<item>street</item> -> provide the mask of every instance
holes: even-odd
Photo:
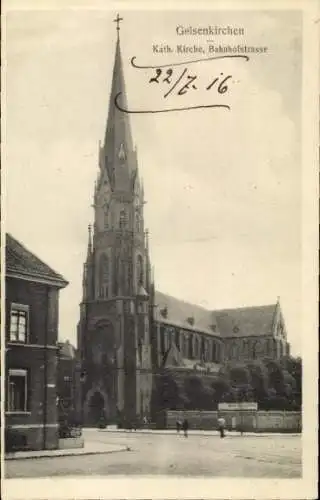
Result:
[[[125,445],[131,450],[102,455],[92,455],[30,459],[6,461],[6,478],[64,476],[77,475],[81,476],[134,475],[157,475],[223,477],[283,478],[301,478],[301,437],[296,435],[254,436],[227,435],[226,439],[221,439],[216,435],[209,436],[198,434],[191,434],[187,439],[183,435],[124,432],[113,432],[93,430],[85,430],[84,435],[86,440]]]

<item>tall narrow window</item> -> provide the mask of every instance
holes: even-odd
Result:
[[[109,205],[106,203],[104,206],[104,229],[108,229],[109,227]]]
[[[217,351],[216,344],[213,340],[212,349],[212,360],[213,362],[217,362]]]
[[[127,215],[126,210],[121,210],[120,213],[119,221],[119,225],[120,229],[125,229],[127,227],[128,223],[128,219]]]
[[[189,340],[188,347],[188,357],[189,359],[193,359],[194,355],[193,357],[193,337],[190,333],[189,337],[188,342]]]
[[[178,329],[176,329],[175,332],[175,343],[178,349],[180,349],[180,333]]]
[[[195,337],[195,341],[194,356],[197,360],[198,359],[200,354],[199,351],[199,341],[197,337]]]
[[[220,362],[221,352],[221,345],[217,344],[216,343],[215,347],[216,349],[215,360],[218,364]]]
[[[143,285],[144,279],[143,264],[143,260],[141,255],[138,255],[137,260],[137,281],[138,285]]]
[[[27,370],[23,369],[9,369],[8,376],[8,386],[7,409],[10,412],[27,412],[27,406]]]
[[[200,359],[203,361],[205,361],[205,357],[206,345],[204,338],[201,338],[200,349]]]
[[[100,282],[99,294],[100,298],[103,298],[108,297],[109,293],[110,269],[109,271],[109,259],[107,255],[106,254],[102,254],[100,258],[99,267],[99,284]]]
[[[11,342],[20,342],[24,343],[27,341],[28,327],[28,313],[29,309],[28,306],[17,304],[12,304],[11,306],[10,323],[10,327],[9,338]]]
[[[136,232],[138,232],[139,233],[141,229],[140,216],[140,214],[138,210],[136,210],[135,215],[135,220]]]

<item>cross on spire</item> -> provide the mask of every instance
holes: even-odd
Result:
[[[122,20],[123,22],[123,18],[120,17],[118,13],[117,16],[113,21],[117,23],[117,27],[116,27],[118,38],[119,36],[120,27],[119,25]]]

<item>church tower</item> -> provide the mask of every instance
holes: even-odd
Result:
[[[110,422],[120,422],[125,426],[131,425],[134,420],[149,416],[152,385],[150,328],[149,323],[150,264],[147,233],[144,228],[144,219],[143,215],[144,199],[143,187],[138,174],[137,152],[132,139],[129,115],[119,110],[116,104],[116,98],[121,109],[128,109],[119,34],[119,15],[116,20],[117,24],[117,38],[109,107],[104,142],[99,148],[99,169],[94,191],[94,227],[89,226],[87,255],[83,273],[83,297],[80,306],[80,320],[78,326],[78,342],[82,379],[82,416],[84,425],[95,425],[101,417]]]

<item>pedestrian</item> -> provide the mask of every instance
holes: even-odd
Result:
[[[180,432],[182,424],[180,420],[181,419],[177,419],[176,424],[176,428],[178,435]]]
[[[225,419],[223,417],[219,417],[218,420],[218,426],[220,434],[220,437],[223,438],[225,437]]]
[[[188,432],[189,424],[187,419],[185,418],[183,422],[182,426],[184,433],[184,435],[187,439],[188,435]]]

